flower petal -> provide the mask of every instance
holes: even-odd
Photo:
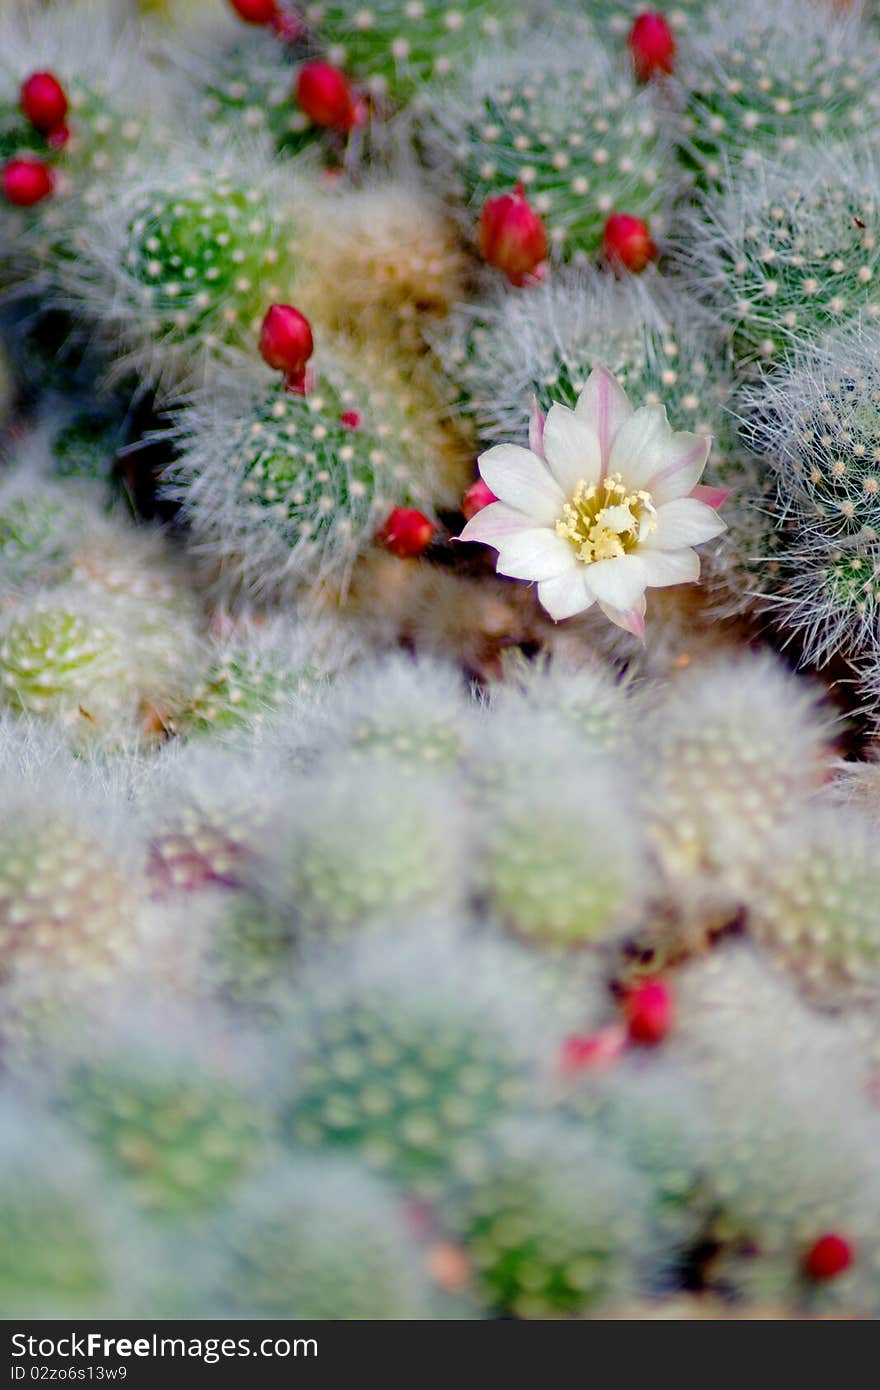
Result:
[[[538,598],[543,607],[556,622],[573,616],[590,608],[595,601],[586,584],[584,570],[580,565],[570,572],[559,577],[543,581],[538,584]]]
[[[543,445],[548,467],[566,495],[571,496],[580,481],[590,484],[599,481],[601,469],[601,458],[598,437],[590,424],[563,405],[554,404],[547,415],[544,428]]]
[[[599,606],[604,614],[613,623],[641,640],[644,640],[645,628],[646,600],[644,594],[639,604],[626,612],[613,608],[606,604],[600,602]]]
[[[548,528],[532,528],[500,541],[497,572],[512,578],[536,581],[550,580],[578,567],[578,561],[572,546]]]
[[[700,558],[691,548],[672,551],[642,550],[639,556],[645,577],[644,581],[647,587],[671,587],[679,584],[695,582],[700,578]]]
[[[620,472],[628,488],[644,488],[650,492],[655,505],[687,495],[701,476],[711,448],[711,439],[687,431],[673,432],[669,425],[665,408],[661,404],[638,408],[622,426],[614,441],[609,467],[612,472]]]
[[[672,434],[668,460],[647,482],[646,487],[650,491],[655,505],[660,505],[669,501],[689,496],[702,474],[711,452],[712,442],[710,437],[683,431]]]
[[[557,520],[561,514],[565,499],[558,485],[554,480],[543,461],[529,450],[515,445],[499,445],[490,449],[478,459],[479,470],[484,480],[496,497],[530,516],[534,523],[548,525]]]
[[[688,495],[717,510],[733,495],[733,489],[709,485],[696,485]]]
[[[590,590],[599,601],[624,612],[636,607],[643,597],[647,582],[641,555],[631,554],[618,558],[596,562],[586,567],[585,573]]]
[[[595,431],[599,444],[601,463],[600,477],[604,477],[608,470],[612,447],[616,435],[633,413],[633,408],[621,386],[606,368],[598,366],[591,373],[575,407],[575,413]]]
[[[460,541],[483,543],[497,546],[497,542],[504,537],[511,536],[534,527],[533,518],[501,502],[495,502],[481,509],[466,525],[458,538]]]
[[[640,549],[670,551],[697,545],[712,539],[726,530],[726,524],[712,508],[693,498],[685,497],[661,504],[653,519],[654,529],[648,531],[640,541]]]

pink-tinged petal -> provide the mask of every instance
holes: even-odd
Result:
[[[615,559],[599,561],[587,566],[584,572],[590,589],[598,601],[622,612],[637,608],[643,598],[647,582],[645,577],[643,563],[640,555],[632,554]]]
[[[605,616],[617,626],[630,633],[640,640],[644,641],[645,631],[646,602],[643,594],[640,604],[625,612],[612,608],[606,604],[600,603],[600,607]]]
[[[482,543],[496,546],[501,539],[532,528],[534,524],[533,518],[501,502],[496,502],[480,510],[466,525],[458,538],[460,541]]]
[[[719,510],[733,494],[733,489],[697,484],[688,495],[715,510]]]
[[[543,440],[545,421],[545,416],[539,405],[536,396],[533,400],[529,426],[529,448],[540,459],[545,459]]]
[[[556,578],[576,568],[578,561],[572,546],[558,536],[550,528],[534,528],[500,541],[497,568],[498,573],[517,579],[540,581]]]
[[[672,587],[680,584],[696,582],[700,574],[700,558],[691,548],[673,551],[645,550],[640,551],[646,587]]]
[[[575,412],[578,417],[591,425],[599,442],[601,465],[600,478],[604,478],[609,469],[612,446],[616,435],[633,413],[633,408],[621,386],[605,367],[599,365],[591,373],[575,407]]]
[[[595,601],[585,582],[585,573],[583,567],[579,566],[568,573],[559,577],[543,581],[538,584],[538,597],[541,604],[555,622],[575,616],[591,607]]]
[[[658,550],[669,551],[698,545],[710,540],[727,530],[726,524],[713,509],[690,496],[662,504],[649,522],[653,529],[647,529],[640,539],[640,550]]]
[[[642,406],[632,414],[619,431],[612,448],[610,466],[611,472],[620,472],[628,488],[643,488],[650,492],[655,505],[687,495],[699,480],[711,449],[711,439],[687,431],[673,432],[669,426],[665,408],[661,405]]]
[[[689,496],[704,470],[711,450],[712,439],[686,432],[673,433],[667,462],[648,480],[647,489],[651,494],[655,505]]]
[[[561,515],[565,498],[543,461],[529,450],[516,445],[499,445],[490,449],[479,458],[478,464],[482,478],[493,493],[503,502],[527,514],[535,525],[552,525]]]
[[[543,440],[547,465],[566,496],[571,496],[581,481],[591,484],[599,481],[601,470],[601,458],[598,437],[590,424],[563,405],[553,404],[546,418]]]

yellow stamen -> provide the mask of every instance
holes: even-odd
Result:
[[[656,514],[650,494],[643,490],[628,492],[620,473],[607,476],[599,485],[579,482],[569,502],[564,505],[562,517],[556,524],[556,534],[571,543],[581,561],[586,564],[621,557],[636,548],[647,517]],[[654,530],[657,522],[649,521],[647,529]]]

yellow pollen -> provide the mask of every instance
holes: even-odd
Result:
[[[650,494],[643,490],[628,492],[620,474],[615,472],[598,484],[588,484],[583,480],[579,482],[569,502],[564,505],[562,516],[556,524],[556,534],[573,546],[579,559],[585,564],[622,557],[636,547],[643,533],[656,529],[655,511]]]

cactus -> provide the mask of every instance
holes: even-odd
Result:
[[[856,326],[829,339],[823,349],[805,344],[794,353],[788,367],[745,392],[742,404],[756,452],[770,463],[774,487],[765,505],[780,538],[779,568],[764,573],[765,606],[789,632],[801,635],[804,661],[824,662],[841,652],[873,654],[877,646],[877,572],[880,556],[876,540],[880,510],[874,491],[880,488],[880,401],[875,360],[880,334],[875,328]]]
[[[458,1198],[451,1201],[451,1226],[463,1243],[475,1269],[478,1295],[488,1312],[522,1318],[582,1316],[654,1275],[655,1248],[646,1220],[642,1180],[616,1154],[559,1121],[542,1123],[532,1118],[510,1121],[494,1130],[485,1161]]]
[[[736,656],[680,674],[663,703],[653,712],[643,760],[645,803],[654,844],[668,878],[688,895],[700,886],[709,897],[735,907],[754,892],[754,873],[769,863],[774,836],[820,784],[830,756],[831,723],[810,684],[799,682],[769,658]]]
[[[101,979],[123,963],[133,950],[137,930],[136,901],[132,887],[130,865],[114,843],[98,835],[88,822],[86,799],[68,797],[58,788],[53,796],[53,779],[39,780],[31,791],[12,774],[3,778],[9,795],[0,822],[0,974],[7,982],[14,976],[62,979],[67,974]]]
[[[108,1187],[105,1177],[64,1127],[56,1127],[40,1110],[24,1107],[7,1092],[2,1099],[2,1143],[0,1149],[0,1310],[4,1318],[40,1317],[49,1318],[114,1317],[126,1313],[155,1311],[155,1255],[136,1218]]]
[[[78,231],[74,255],[63,266],[63,286],[68,307],[96,331],[143,379],[172,387],[230,347],[253,347],[267,307],[290,297],[296,263],[296,230],[289,213],[299,191],[296,177],[280,188],[271,167],[255,152],[216,149],[205,153],[196,147],[143,165],[135,175],[114,185],[112,196]]]
[[[326,50],[329,58],[365,82],[372,94],[401,103],[422,90],[424,83],[455,78],[469,62],[475,47],[492,37],[516,27],[517,9],[491,0],[464,0],[453,7],[441,0],[378,0],[361,9],[342,0],[332,0],[305,10],[317,40]]]
[[[878,174],[870,144],[833,148],[810,146],[794,156],[769,157],[749,170],[726,175],[719,193],[708,198],[680,234],[677,257],[687,284],[728,333],[741,367],[777,367],[798,342],[819,342],[860,313],[870,322],[879,314],[877,279],[880,262],[877,240]]]
[[[838,809],[825,808],[806,814],[792,825],[783,849],[774,857],[763,891],[749,917],[750,930],[804,986],[807,991],[822,1000],[849,999],[863,996],[873,1001],[880,987],[880,928],[876,915],[876,877],[872,824],[853,811],[844,816]]]
[[[124,1184],[132,1199],[146,1213],[163,1221],[196,1219],[215,1209],[270,1152],[270,1126],[264,1104],[249,1084],[244,1063],[212,1040],[210,1026],[191,1039],[172,1015],[129,1019],[124,1023],[112,1017],[99,1042],[87,1036],[79,1051],[63,1058],[55,1085],[55,1105]]]
[[[438,661],[422,659],[417,662],[397,655],[361,666],[341,679],[317,713],[310,737],[320,754],[343,749],[348,757],[360,760],[386,761],[390,770],[402,777],[428,769],[460,767],[479,738],[481,723],[477,702],[470,696],[458,674]]]
[[[353,765],[345,759],[325,762],[315,776],[303,780],[292,793],[279,845],[280,866],[275,891],[292,909],[300,935],[340,940],[374,922],[383,923],[400,917],[418,919],[419,913],[455,910],[463,898],[467,879],[463,846],[465,831],[460,810],[444,777],[428,771],[399,776],[394,762],[366,760]]]
[[[357,1167],[338,1160],[331,1164],[301,1158],[272,1173],[254,1185],[224,1217],[219,1227],[220,1261],[217,1301],[219,1309],[243,1316],[346,1320],[402,1320],[432,1316],[432,1292],[425,1261],[406,1225],[401,1205],[383,1185]]]
[[[368,1165],[422,1195],[439,1192],[446,1175],[467,1171],[483,1145],[486,1127],[528,1092],[537,1056],[534,982],[518,954],[492,941],[477,942],[430,932],[423,927],[416,937],[412,928],[404,939],[376,934],[315,963],[298,977],[291,1015],[289,1062],[284,1079],[286,1129],[293,1141],[310,1148],[318,1146],[358,1153]]]
[[[575,783],[563,786],[545,778],[543,769],[524,775],[503,776],[495,795],[490,799],[484,827],[485,857],[481,870],[482,885],[491,911],[516,932],[545,945],[571,946],[609,939],[632,927],[639,914],[645,890],[644,849],[638,824],[628,806],[627,788],[619,767],[610,770],[599,760],[593,765],[584,760]]]
[[[409,401],[394,378],[386,391],[380,378],[365,377],[332,357],[318,357],[316,386],[303,397],[288,391],[266,373],[239,373],[215,380],[176,415],[180,457],[169,473],[167,491],[179,501],[192,528],[196,549],[221,567],[221,582],[270,594],[304,581],[314,586],[331,577],[344,589],[353,564],[395,504],[421,497],[422,444],[408,416]]]
[[[472,216],[477,215],[488,197],[509,193],[521,183],[534,210],[544,219],[552,249],[558,258],[583,262],[601,249],[605,221],[613,211],[652,220],[654,230],[660,229],[664,190],[664,149],[650,103],[611,64],[589,33],[528,45],[510,54],[495,51],[483,54],[457,89],[433,108],[425,135],[440,165],[446,167]]]
[[[722,177],[726,163],[743,159],[748,163],[765,154],[778,154],[789,159],[812,140],[841,141],[876,129],[880,120],[877,86],[880,64],[874,45],[867,44],[856,13],[840,11],[833,16],[820,6],[804,6],[797,0],[781,0],[771,8],[757,0],[744,0],[734,8],[720,6],[703,25],[690,34],[685,59],[679,66],[682,94],[686,102],[681,143],[684,162],[702,184],[712,184]]]
[[[577,737],[588,752],[615,754],[629,747],[633,734],[634,709],[629,688],[624,681],[617,679],[597,662],[579,666],[559,660],[509,663],[505,681],[490,693],[493,720],[528,721],[536,727],[545,720],[564,727]]]
[[[265,837],[278,812],[284,768],[252,749],[236,754],[215,753],[210,745],[170,746],[139,786],[140,813],[148,847],[147,880],[150,893],[159,900],[212,888],[239,889],[247,883],[252,865],[264,847]]]

